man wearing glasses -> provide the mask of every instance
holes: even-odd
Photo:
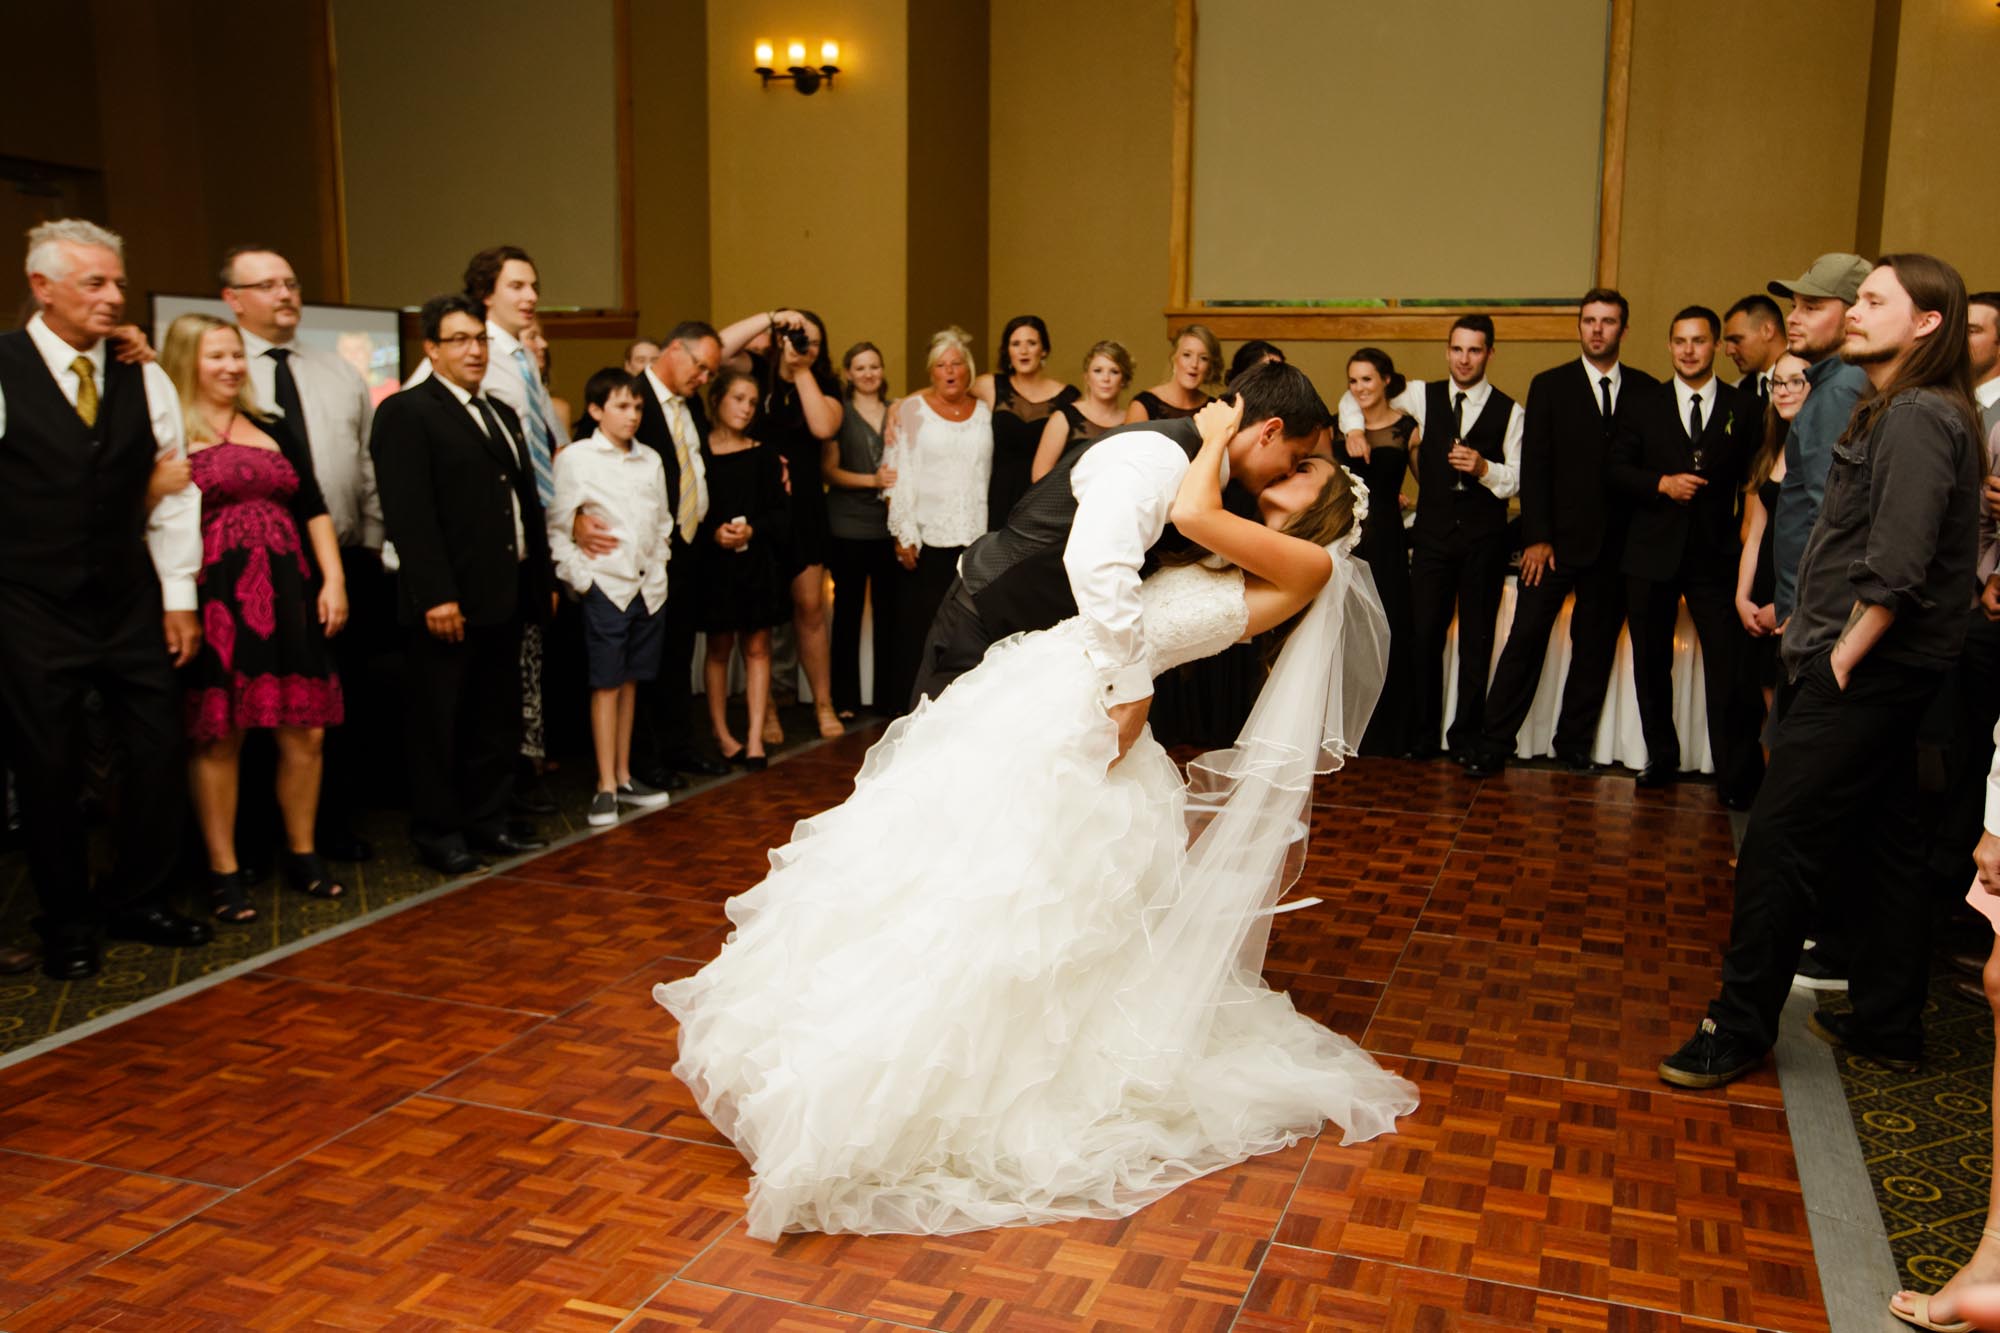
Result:
[[[432,298],[422,309],[424,347],[433,375],[385,401],[376,414],[370,440],[388,535],[399,553],[399,614],[407,630],[408,756],[413,841],[422,860],[449,875],[463,875],[479,867],[475,851],[506,857],[544,846],[529,825],[508,820],[522,731],[520,649],[524,625],[546,623],[554,609],[555,585],[528,441],[515,410],[482,391],[490,353],[484,311],[463,293]]]
[[[374,850],[354,833],[352,816],[370,779],[357,742],[367,731],[364,683],[368,657],[383,627],[384,603],[381,560],[384,527],[373,462],[367,447],[373,414],[369,388],[357,371],[337,353],[300,341],[301,287],[290,263],[275,251],[247,244],[227,251],[220,267],[221,295],[237,318],[257,399],[282,411],[286,425],[300,434],[311,452],[314,472],[338,538],[351,608],[349,631],[330,640],[336,667],[344,686],[348,718],[342,726],[328,729],[317,841],[324,855],[341,862],[370,859]],[[246,830],[245,848],[266,847],[276,828],[275,809],[260,829]],[[270,783],[245,782],[245,793],[271,791]]]

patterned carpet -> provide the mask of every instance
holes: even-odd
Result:
[[[214,942],[199,950],[170,950],[137,943],[109,944],[99,976],[80,983],[55,983],[36,971],[0,978],[0,1055],[62,1030],[395,903],[435,892],[447,879],[416,860],[406,837],[406,814],[380,808],[364,812],[356,829],[378,852],[372,862],[333,866],[348,891],[339,901],[313,899],[281,887],[275,873],[254,888],[251,899],[260,916],[254,924],[218,927]],[[587,755],[573,755],[547,781],[559,813],[537,821],[544,836],[551,842],[587,828],[584,817],[594,786],[594,769]],[[0,855],[0,943],[33,950],[35,942],[29,923],[36,910],[24,856],[17,848]],[[788,708],[782,715],[788,741],[772,753],[783,753],[817,737],[810,705]],[[204,915],[205,898],[198,882],[181,893],[181,910]]]
[[[1934,1290],[1971,1258],[1986,1220],[1993,1167],[1992,1110],[1995,1037],[1991,1008],[1965,999],[1951,987],[1958,974],[1940,954],[1934,965],[1930,999],[1925,1011],[1926,1063],[1916,1074],[1898,1074],[1864,1058],[1842,1054],[1838,1066],[1901,1279],[1919,1290]],[[1845,997],[1829,998],[1821,1008],[1846,1009]]]

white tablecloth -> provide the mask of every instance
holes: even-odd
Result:
[[[1714,766],[1708,735],[1700,646],[1684,603],[1679,608],[1674,640],[1673,685],[1673,717],[1681,745],[1681,769],[1712,774]],[[1638,708],[1629,631],[1621,628],[1614,664],[1591,756],[1597,763],[1616,763],[1635,770],[1644,767],[1647,757]],[[1523,759],[1550,756],[1571,651],[1568,630],[1574,605],[1574,596],[1567,598],[1552,631],[1536,696],[1517,739],[1516,756]],[[1443,713],[1447,728],[1455,713],[1457,692],[1457,626],[1454,620],[1447,640]],[[1511,628],[1518,596],[1517,578],[1509,576],[1504,583],[1495,637],[1495,663]]]

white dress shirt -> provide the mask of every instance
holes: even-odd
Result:
[[[474,395],[447,377],[439,377],[446,388],[466,409],[468,415],[482,435],[491,438],[485,417],[473,404]],[[518,563],[527,559],[527,549],[520,501],[518,491],[510,486],[509,493],[512,509]],[[521,442],[509,439],[504,442],[514,458],[517,469],[525,466],[525,450]],[[496,411],[493,419],[500,423],[503,435],[508,431],[504,421]],[[481,398],[485,397],[482,386]]]
[[[922,393],[913,393],[899,403],[900,437],[891,451],[898,481],[887,491],[889,532],[900,545],[915,547],[964,547],[987,532],[987,503],[993,448],[990,410],[982,400],[973,399],[973,412],[964,422],[950,421],[930,407]]]
[[[1677,373],[1672,379],[1679,423],[1683,434],[1687,434],[1692,404],[1698,399],[1701,405],[1703,429],[1705,433],[1714,416],[1718,395],[1719,380],[1712,374],[1699,386],[1691,386]],[[1690,437],[1691,447],[1695,441]]]
[[[1615,362],[1609,370],[1601,370],[1590,362],[1587,356],[1580,356],[1579,361],[1587,377],[1591,396],[1599,405],[1602,411],[1602,392],[1599,380],[1609,376],[1612,408],[1614,414],[1617,409],[1622,391],[1622,362]]]
[[[547,514],[548,543],[558,576],[581,594],[595,586],[621,610],[628,608],[634,595],[643,597],[648,613],[658,612],[668,593],[668,562],[676,518],[668,501],[663,460],[655,450],[632,443],[622,447],[596,433],[564,448],[553,460],[555,499]],[[579,508],[594,514],[619,541],[615,549],[603,556],[587,555],[571,541],[571,525]]]
[[[1162,537],[1175,496],[1191,462],[1186,454],[1168,435],[1152,431],[1132,431],[1095,442],[1073,468],[1069,482],[1079,504],[1062,559],[1082,622],[1087,653],[1105,683],[1107,707],[1149,697],[1153,692],[1141,617],[1140,570],[1147,550]]]
[[[180,492],[164,497],[149,515],[146,536],[150,555],[161,585],[163,610],[192,611],[198,608],[196,581],[204,564],[198,488],[191,484]],[[26,330],[67,401],[74,407],[81,381],[71,365],[79,354],[90,360],[101,403],[105,387],[106,346],[101,340],[82,353],[52,332],[39,312],[29,319]],[[186,455],[184,430],[178,394],[168,376],[156,363],[141,366],[149,417],[156,445],[156,459]],[[0,393],[0,438],[6,434],[5,393]]]
[[[1525,423],[1523,405],[1517,401],[1512,404],[1503,436],[1502,461],[1487,460],[1486,472],[1476,479],[1497,498],[1508,499],[1518,493],[1520,460]],[[1432,443],[1432,437],[1427,427],[1427,397],[1425,380],[1410,380],[1403,394],[1391,400],[1391,406],[1399,407],[1413,416],[1423,444]],[[1466,396],[1462,419],[1462,428],[1468,433],[1483,411],[1494,390],[1489,380],[1483,377],[1475,385],[1462,388],[1454,382],[1447,382],[1448,401],[1462,391]],[[1350,393],[1342,396],[1339,411],[1341,432],[1363,428],[1363,418]],[[1450,439],[1440,434],[1441,448],[1450,449]],[[1351,407],[1353,425],[1349,425]]]
[[[276,362],[269,354],[276,345],[290,352],[289,365],[303,406],[315,477],[326,502],[339,545],[380,549],[384,539],[384,526],[371,452],[367,449],[373,411],[368,385],[354,368],[336,354],[296,340],[277,345],[239,326],[249,364],[249,373],[259,404],[273,411],[279,410],[275,387]]]
[[[641,376],[657,400],[670,431],[685,449],[687,462],[679,482],[684,489],[688,484],[691,471],[696,500],[694,517],[697,524],[706,517],[709,505],[705,460],[686,400],[675,392],[648,366]],[[694,536],[684,533],[684,540],[693,542]]]

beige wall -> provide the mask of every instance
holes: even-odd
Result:
[[[1926,250],[1951,260],[1974,290],[2000,287],[2000,151],[1995,148],[1995,128],[2000,125],[2000,9],[1968,0],[1901,0],[1896,84],[1888,141],[1881,239],[1883,251]]]
[[[989,308],[995,327],[978,333],[982,366],[991,362],[999,323],[1018,313],[1038,313],[1051,327],[1054,371],[1075,383],[1087,347],[1106,336],[1124,343],[1137,361],[1137,388],[1162,380],[1169,355],[1161,312],[1167,301],[1174,9],[1170,0],[1093,0],[1084,6],[1057,0],[1000,0],[991,11]]]
[[[718,324],[780,304],[813,308],[827,323],[832,355],[861,338],[882,347],[892,384],[903,382],[906,338],[907,14],[905,0],[860,0],[832,11],[797,0],[709,0],[707,9],[710,287],[711,309]],[[805,40],[813,64],[823,36],[841,43],[837,86],[803,97],[783,83],[762,90],[754,73],[753,45],[759,37],[773,41],[781,67],[787,40]]]
[[[333,0],[351,299],[360,304],[408,306],[457,287],[467,258],[485,246],[517,244],[536,256],[546,305],[614,309],[620,304],[611,0],[568,0],[554,7],[539,0],[483,0],[475,40],[468,39],[461,10],[392,0]]]

